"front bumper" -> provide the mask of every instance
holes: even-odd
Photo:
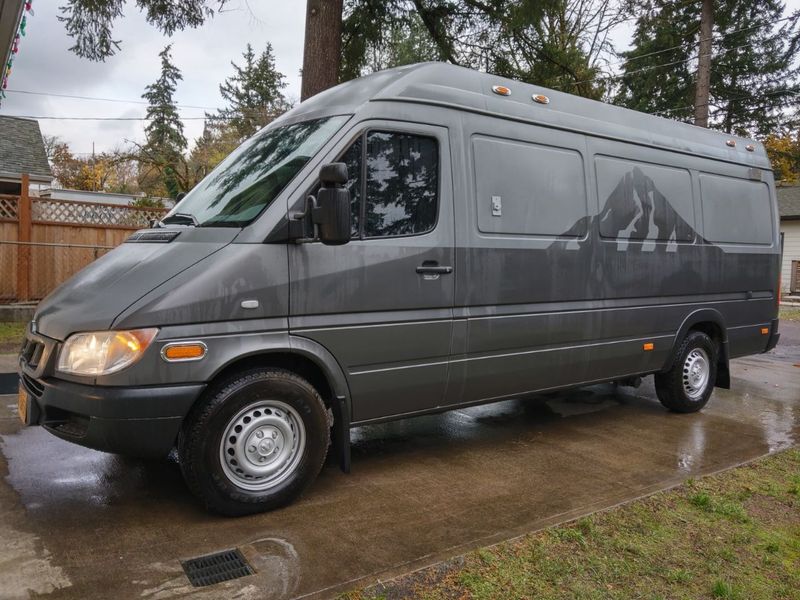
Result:
[[[55,364],[59,341],[34,332],[29,325],[20,355],[18,369],[21,384],[27,395],[26,425],[41,425],[56,436],[71,442],[102,451],[141,457],[158,457],[167,455],[173,447],[183,420],[192,405],[205,388],[205,384],[141,385],[117,386],[91,384],[63,379],[56,373]]]
[[[22,372],[20,378],[21,384],[27,393],[29,424],[39,424],[58,437],[71,442],[102,451],[141,457],[159,457],[167,455],[173,447],[183,419],[205,386],[198,384],[157,387],[105,387],[77,384],[53,378],[35,379]]]

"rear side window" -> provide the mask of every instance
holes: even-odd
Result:
[[[439,156],[437,140],[432,137],[398,132],[368,131],[357,139],[340,159],[347,164],[349,177],[347,186],[351,193],[352,221],[352,236],[358,238],[395,237],[421,234],[433,230],[437,221],[439,185]]]
[[[773,219],[768,187],[765,183],[728,177],[703,174],[700,179],[704,232],[704,236],[709,242],[771,245],[773,237]]]
[[[687,170],[608,157],[599,157],[595,160],[598,194],[600,201],[599,229],[602,237],[616,239],[691,242],[694,238],[695,225],[693,197],[690,174]]]
[[[582,156],[574,150],[545,146],[519,141],[482,136],[475,136],[472,141],[478,222],[480,232],[498,234],[581,237],[586,233],[587,200]]]

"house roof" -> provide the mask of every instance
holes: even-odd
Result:
[[[800,219],[800,185],[786,185],[776,187],[779,207],[779,214],[781,219]]]
[[[0,116],[0,176],[17,178],[23,173],[28,173],[33,181],[51,182],[52,176],[38,122],[35,120],[4,116]]]

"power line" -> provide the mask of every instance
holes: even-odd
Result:
[[[672,66],[692,61],[701,58],[700,54],[686,58],[656,65],[650,65],[637,69],[614,75],[604,75],[585,80],[565,83],[553,87],[553,89],[562,89],[569,86],[575,86],[587,83],[606,80],[614,80],[634,74],[666,66]],[[775,20],[759,25],[730,32],[724,35],[720,39],[736,33],[770,25],[793,18],[794,17],[786,17]],[[631,60],[637,60],[644,57],[679,48],[688,44],[688,42],[680,45],[632,58],[622,62],[609,65],[610,66],[616,66],[620,64],[626,64]],[[722,52],[716,54],[702,55],[702,57],[707,56],[718,57],[738,49],[751,48],[749,44],[726,49]]]
[[[688,46],[693,46],[700,42],[710,39],[714,42],[714,35],[709,38],[702,38],[695,42],[686,42],[667,48],[631,57],[615,63],[611,63],[607,66],[619,66],[627,63],[663,53]],[[778,19],[753,26],[735,30],[722,34],[716,41],[726,38],[732,35],[772,25],[795,18],[794,16],[789,16]]]
[[[751,95],[753,94],[736,96],[730,98],[720,99],[720,101],[725,101],[730,102],[747,99],[759,100],[764,97],[785,94],[787,98],[790,97],[794,98],[800,95],[800,89],[786,89],[782,90],[775,90],[771,92],[764,92],[761,96]],[[686,105],[686,106],[665,109],[646,113],[658,116],[668,113],[679,112],[685,110],[695,109],[695,105]],[[714,102],[708,102],[696,106],[713,106]],[[717,109],[721,110],[725,109]]]
[[[45,92],[25,90],[20,90],[6,89],[5,93],[13,93],[29,95],[58,97],[63,98],[97,101],[112,102],[116,103],[148,105],[149,103],[144,100],[131,100],[112,98],[86,96],[65,94],[50,92]],[[212,110],[220,110],[216,107],[191,105],[175,104],[177,108]]]
[[[726,49],[722,52],[715,54],[711,53],[702,55],[694,55],[687,58],[656,65],[650,65],[637,69],[614,75],[605,76],[601,76],[590,79],[554,86],[553,89],[559,89],[569,85],[575,86],[581,84],[604,80],[613,80],[639,73],[667,66],[672,66],[689,62],[706,56],[719,57],[735,50],[746,49],[750,48],[750,45],[742,45]]]
[[[60,120],[83,121],[152,121],[157,119],[143,117],[89,117],[67,116],[42,116],[20,115],[0,115],[9,117],[39,120]],[[179,121],[192,120],[212,120],[204,116],[202,117],[177,117]],[[236,117],[222,117],[214,116],[213,119],[232,119]]]

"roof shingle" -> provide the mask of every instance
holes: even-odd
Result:
[[[34,120],[5,116],[0,116],[0,173],[17,175],[27,173],[34,177],[51,179],[52,176],[38,122]]]
[[[800,218],[800,185],[787,185],[776,187],[779,207],[779,214],[781,218]]]

